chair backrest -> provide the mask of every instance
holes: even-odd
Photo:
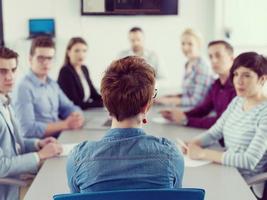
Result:
[[[204,200],[205,192],[203,189],[195,189],[191,188],[185,189],[187,188],[182,188],[180,189],[154,189],[130,190],[108,191],[102,192],[82,193],[68,194],[56,195],[54,196],[54,200]]]

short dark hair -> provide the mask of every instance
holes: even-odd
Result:
[[[119,121],[136,116],[146,104],[151,102],[153,97],[155,84],[155,72],[151,66],[142,58],[134,56],[130,56],[118,60],[113,62],[106,71],[103,78],[101,82],[101,93],[104,104],[109,112],[111,116],[115,117]]]
[[[243,67],[248,68],[255,72],[258,76],[259,77],[264,76],[262,75],[267,75],[267,61],[266,57],[255,52],[245,52],[236,57],[232,66],[230,70],[230,78],[233,82],[234,73],[236,70],[237,69],[242,66]]]
[[[30,55],[33,56],[35,52],[35,49],[38,48],[51,48],[55,49],[55,44],[52,38],[48,36],[41,36],[34,38],[31,45],[30,51]]]
[[[209,42],[208,47],[212,47],[211,46],[220,44],[223,45],[230,55],[234,55],[234,50],[233,46],[229,43],[223,40],[217,40]]]
[[[129,33],[136,32],[142,32],[143,34],[143,32],[142,28],[138,27],[134,27],[130,29],[129,32]]]
[[[7,59],[16,59],[16,63],[18,63],[18,55],[19,57],[18,53],[6,47],[2,47],[4,46],[0,47],[0,58]]]

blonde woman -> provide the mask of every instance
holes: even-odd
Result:
[[[202,59],[200,55],[201,43],[201,38],[200,34],[195,31],[191,29],[187,29],[182,33],[181,40],[181,48],[183,53],[186,57],[188,59],[185,65],[185,73],[183,79],[182,86],[182,90],[181,94],[177,95],[167,96],[162,97],[156,100],[156,103],[163,104],[173,104],[179,106],[184,107],[188,109],[193,108],[202,101],[210,87],[213,81],[213,80],[209,72],[209,68],[206,62]]]

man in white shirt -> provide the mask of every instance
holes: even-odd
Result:
[[[139,56],[145,59],[147,63],[151,65],[154,69],[156,72],[156,76],[157,78],[161,78],[164,77],[164,76],[160,69],[159,59],[155,52],[147,49],[145,47],[145,38],[143,30],[139,27],[134,27],[130,29],[128,37],[129,37],[129,41],[131,46],[131,48],[123,51],[119,54],[118,58],[123,58],[129,56]]]

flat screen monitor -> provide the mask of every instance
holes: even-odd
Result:
[[[178,0],[81,0],[81,11],[82,15],[177,15],[178,13]]]
[[[54,19],[30,19],[29,22],[29,37],[32,38],[39,36],[47,36],[54,37],[55,35],[55,23]]]

